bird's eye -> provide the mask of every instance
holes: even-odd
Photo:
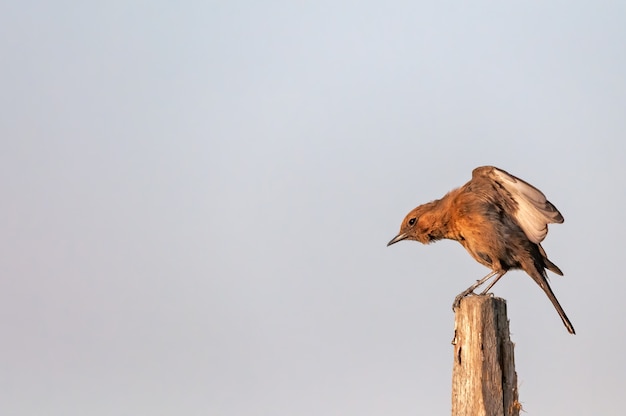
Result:
[[[416,218],[411,218],[408,222],[409,225],[412,226],[415,224],[416,220]]]

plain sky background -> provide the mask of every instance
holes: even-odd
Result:
[[[0,414],[5,415],[210,415],[221,416],[442,415],[450,412],[454,296],[487,273],[457,242],[444,241],[427,247],[410,241],[386,248],[408,210],[467,182],[474,167],[493,164],[538,186],[565,216],[565,224],[552,226],[543,247],[566,276],[551,275],[551,285],[579,334],[569,335],[543,292],[523,272],[511,272],[494,287],[495,294],[507,299],[522,403],[528,415],[622,415],[625,390],[626,285],[623,273],[626,193],[626,6],[625,2],[531,1],[496,2],[340,1],[123,1],[97,2],[6,1],[0,8],[0,217]]]

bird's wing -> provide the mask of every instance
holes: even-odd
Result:
[[[553,223],[561,223],[565,220],[553,204],[549,202],[541,191],[528,183],[504,171],[494,167],[480,167],[473,170],[473,178],[480,179],[489,179],[499,186],[495,187],[503,198],[512,200],[512,205],[518,207],[512,214],[531,242],[538,244],[545,239],[548,229],[546,224]]]

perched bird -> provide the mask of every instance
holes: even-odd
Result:
[[[411,211],[402,222],[399,234],[388,242],[388,246],[403,240],[413,240],[426,244],[442,239],[457,240],[476,261],[493,271],[456,297],[452,308],[458,307],[462,298],[468,295],[492,277],[492,281],[481,294],[486,294],[496,282],[511,269],[522,269],[542,288],[556,309],[568,331],[575,335],[575,330],[549,286],[546,269],[563,276],[560,269],[550,261],[540,243],[544,240],[548,231],[547,224],[564,222],[563,217],[553,204],[549,202],[540,190],[501,169],[491,166],[483,166],[473,170],[471,180],[460,188],[453,190],[440,199],[419,206]]]

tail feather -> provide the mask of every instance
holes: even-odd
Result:
[[[557,312],[562,320],[569,333],[575,334],[574,328],[553,292],[548,282],[545,272],[539,273],[535,271],[534,273],[528,273],[539,285],[546,294],[555,308]]]
[[[549,260],[545,251],[541,245],[542,244],[537,244],[539,250],[543,259],[544,264],[547,269],[558,275],[563,276],[563,273],[558,266],[557,266]]]
[[[558,266],[557,266],[548,259],[545,257],[543,258],[544,262],[547,269],[558,275],[563,276],[563,273]]]

